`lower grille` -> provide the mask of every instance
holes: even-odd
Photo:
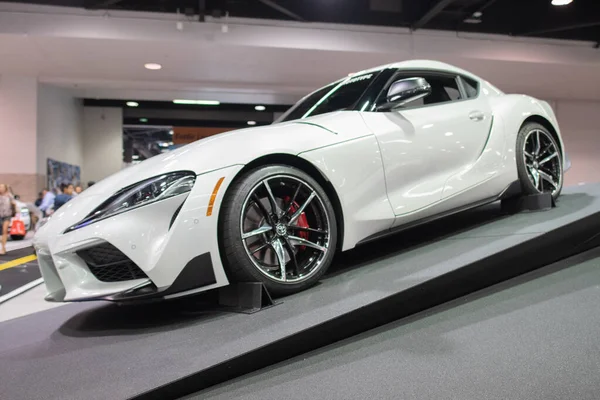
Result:
[[[105,282],[117,282],[124,281],[147,278],[147,276],[137,265],[124,254],[115,247],[108,243],[105,243],[83,250],[76,252],[86,263],[92,274],[99,280]]]

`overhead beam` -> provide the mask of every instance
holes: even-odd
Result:
[[[477,11],[483,12],[486,9],[491,6],[496,2],[499,0],[489,0],[489,1],[479,8]]]
[[[278,4],[271,0],[260,0],[258,1],[262,3],[273,9],[274,9],[287,16],[298,21],[304,21],[306,20],[297,14]]]
[[[411,30],[415,31],[423,27],[434,18],[442,12],[446,8],[451,4],[457,0],[440,0],[431,8],[418,20],[411,25]]]
[[[90,5],[86,8],[99,9],[112,6],[117,4],[123,1],[124,0],[102,0],[100,1],[87,1]]]
[[[597,22],[592,22],[582,23],[567,25],[559,27],[537,30],[529,31],[516,34],[516,36],[534,36],[551,33],[569,31],[569,30],[582,29],[592,27],[600,26],[600,21],[595,21]]]

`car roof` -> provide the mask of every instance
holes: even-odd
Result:
[[[445,71],[468,76],[476,79],[480,79],[479,77],[467,71],[447,63],[431,60],[408,60],[406,61],[396,62],[356,72],[351,74],[352,76],[361,75],[367,73],[376,72],[385,69],[392,68],[412,70],[416,69],[421,70],[430,70]]]
[[[414,60],[409,60],[382,65],[348,74],[347,76],[337,80],[317,89],[303,97],[300,101],[302,101],[313,94],[327,87],[335,86],[355,77],[365,74],[378,72],[385,69],[392,68],[411,70],[428,70],[449,72],[462,75],[480,81],[484,81],[483,79],[476,75],[453,65],[438,61],[423,59],[416,59]]]

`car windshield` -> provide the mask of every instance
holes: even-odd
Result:
[[[288,110],[277,122],[284,122],[308,117],[335,111],[350,109],[354,107],[365,91],[374,80],[377,74],[375,73],[368,73],[345,79],[334,83],[318,90],[305,97]]]

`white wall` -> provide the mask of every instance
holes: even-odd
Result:
[[[37,174],[46,175],[48,158],[82,167],[83,161],[83,108],[82,101],[73,97],[67,89],[59,88],[43,84],[38,87],[38,112],[37,135]]]
[[[37,81],[35,77],[25,77],[6,75],[0,75],[0,144],[1,148],[0,159],[0,174],[36,174],[36,132],[37,110]]]
[[[121,170],[123,163],[123,114],[121,108],[84,107],[83,118],[84,129],[83,146],[83,160],[82,179],[85,184],[90,181],[97,182],[106,177]]]
[[[587,183],[600,182],[600,102],[559,100],[552,102],[557,116],[566,150],[573,167],[565,174],[565,185],[576,185],[580,183]]]

